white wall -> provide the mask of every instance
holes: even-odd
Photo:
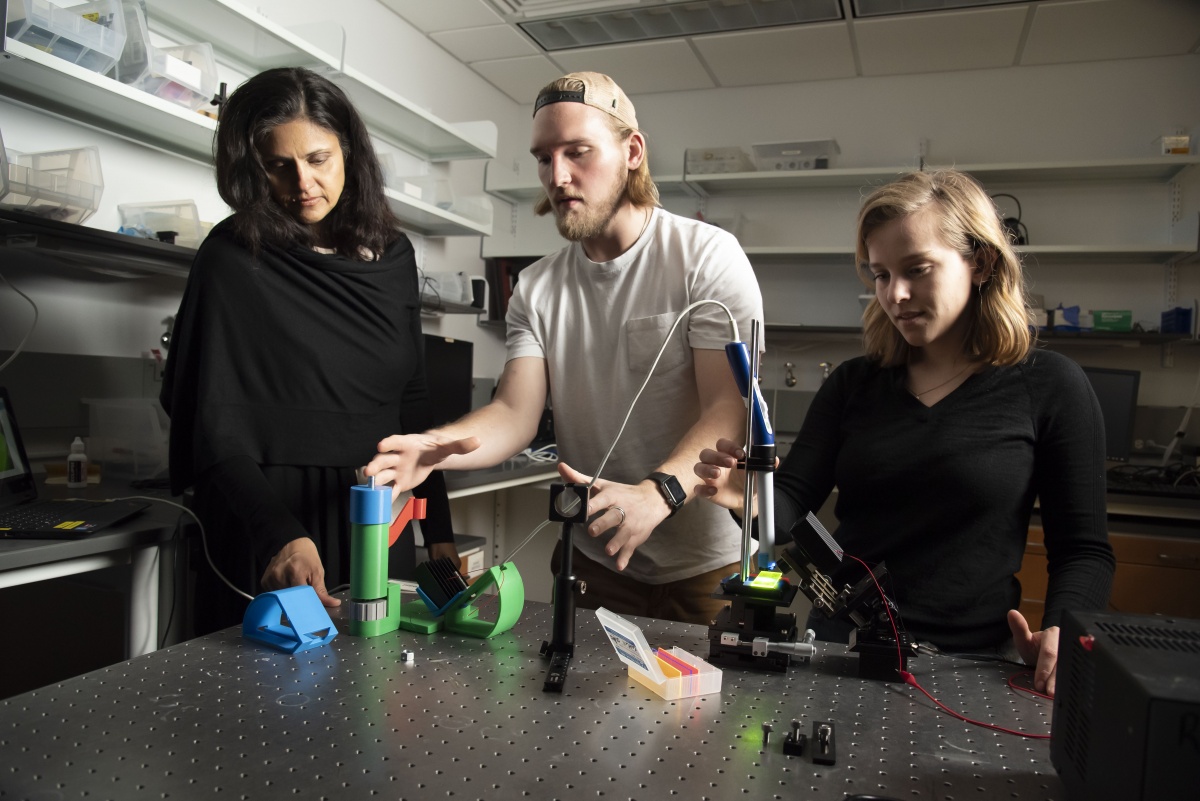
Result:
[[[1181,127],[1200,135],[1200,55],[831,81],[634,96],[647,139],[654,174],[681,174],[686,148],[737,145],[749,152],[755,143],[835,138],[841,146],[840,167],[915,167],[920,139],[929,141],[928,163],[935,165],[1116,159],[1158,155],[1156,138]],[[1026,185],[988,189],[1013,192],[1020,199],[1033,244],[1170,243],[1183,237],[1171,228],[1169,187],[1093,185],[1049,188]],[[849,189],[799,194],[709,199],[704,210],[709,218],[744,215],[743,245],[851,246],[860,191]],[[1031,290],[1045,295],[1048,304],[1079,305],[1083,308],[1132,308],[1136,319],[1157,325],[1164,305],[1164,267],[1154,264],[1064,266],[1029,263]],[[764,295],[768,322],[850,326],[858,323],[860,285],[852,264],[755,264]],[[1176,405],[1185,402],[1200,362],[1200,347],[1175,347],[1173,368],[1160,368],[1160,348],[1065,348],[1081,362],[1143,369],[1142,404]],[[800,389],[816,389],[820,380],[819,361],[843,361],[859,352],[856,344],[774,337],[763,372],[768,387],[783,388],[784,360],[796,362]],[[544,220],[535,221],[527,207],[518,211],[519,228],[509,247],[518,254],[543,252],[555,244],[553,228]],[[1200,295],[1200,266],[1179,267],[1179,300],[1187,306]],[[1192,175],[1182,204],[1191,215],[1192,248],[1200,191]],[[676,196],[663,203],[674,212],[693,215],[701,202]],[[505,154],[505,163],[531,161],[523,146]]]

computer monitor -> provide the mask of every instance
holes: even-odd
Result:
[[[424,334],[427,379],[433,415],[432,425],[436,426],[456,420],[469,412],[472,406],[473,343],[446,337]]]
[[[1084,367],[1084,372],[1087,376],[1097,397],[1103,415],[1106,446],[1106,459],[1114,461],[1128,461],[1131,451],[1140,377],[1139,371]]]

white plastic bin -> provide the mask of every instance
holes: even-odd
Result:
[[[190,200],[173,200],[150,202],[117,204],[122,227],[135,228],[152,237],[166,231],[174,231],[176,235],[174,243],[182,247],[197,248],[212,225],[200,221],[196,204]]]
[[[191,110],[196,110],[209,105],[217,89],[217,71],[211,43],[196,43],[158,49],[153,47],[150,52],[150,64],[146,72],[136,86],[146,92],[170,101]]]
[[[43,218],[72,223],[82,223],[97,210],[103,190],[103,181],[97,147],[93,146],[69,150],[26,153],[5,150],[0,138],[0,170],[6,179],[0,187],[0,208],[15,210],[33,214]]]
[[[167,468],[168,456],[169,419],[155,398],[98,398],[83,400],[89,406],[89,427],[88,450],[89,459],[102,465],[104,475],[137,478],[152,478]]]
[[[9,0],[6,34],[11,38],[98,73],[104,73],[111,69],[121,54],[127,38],[124,14],[119,0],[90,0],[65,7],[49,0]]]

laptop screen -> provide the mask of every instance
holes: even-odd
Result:
[[[0,386],[0,509],[36,497],[36,489],[7,391]]]

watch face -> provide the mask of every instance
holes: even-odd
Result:
[[[686,496],[678,480],[673,476],[667,476],[660,486],[662,487],[666,496],[671,504],[677,507],[684,503]]]
[[[681,508],[686,500],[686,495],[679,481],[674,476],[663,473],[651,473],[650,478],[656,482],[666,502],[674,509]]]

